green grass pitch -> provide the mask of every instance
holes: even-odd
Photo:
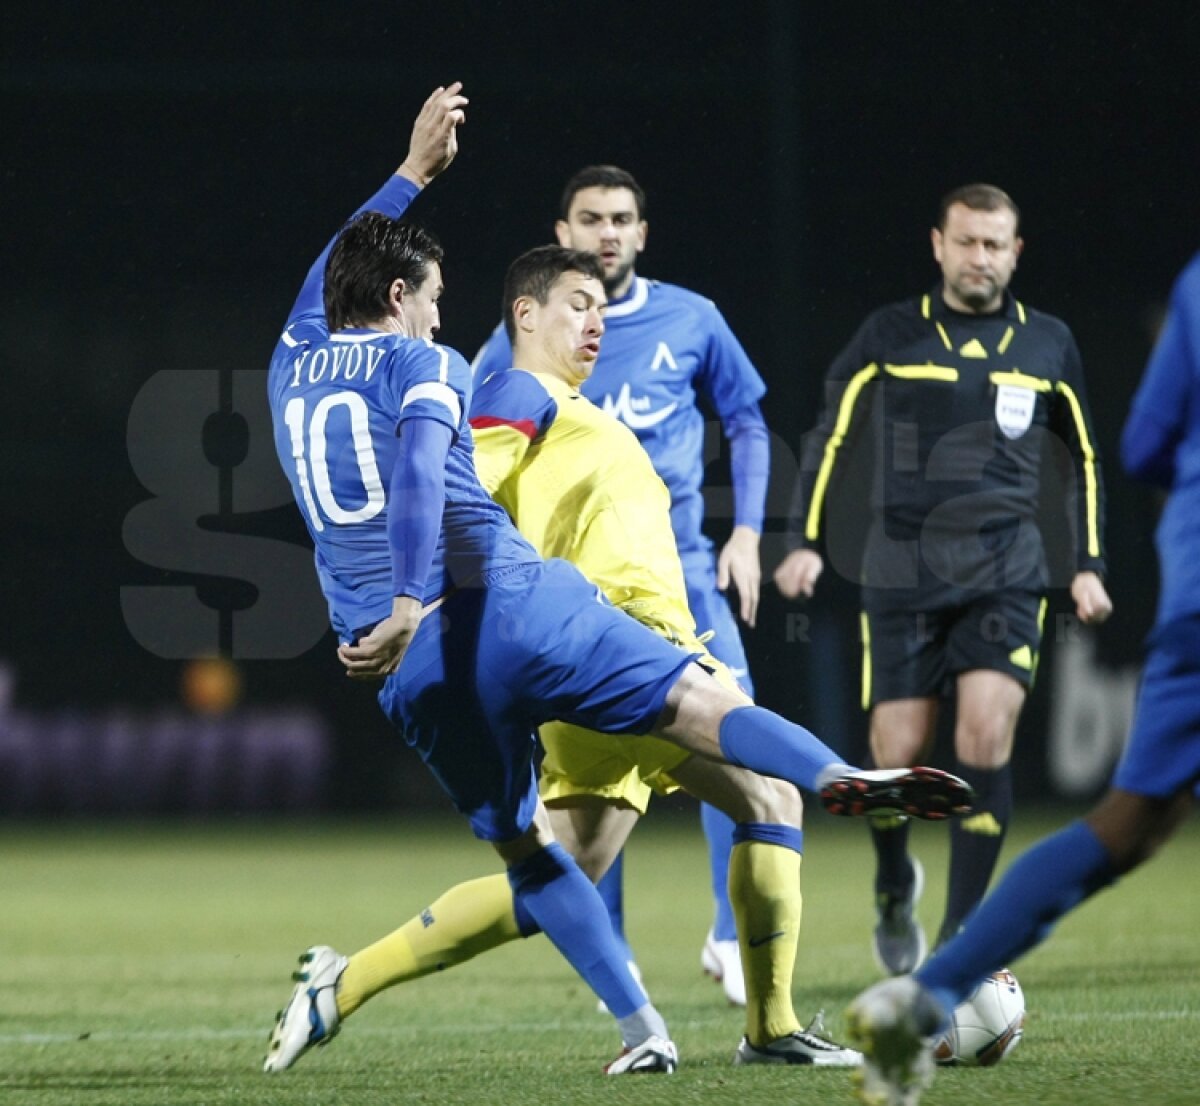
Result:
[[[272,1017],[287,995],[295,955],[310,943],[327,942],[349,952],[394,928],[453,882],[498,870],[493,854],[456,821],[168,826],[0,825],[0,1101],[8,1106],[170,1106],[174,1104],[594,1104],[850,1104],[849,1074],[798,1069],[734,1069],[729,1062],[743,1023],[697,966],[709,914],[702,836],[693,818],[664,812],[636,833],[627,859],[629,928],[650,988],[682,1052],[677,1076],[605,1080],[599,1069],[619,1048],[615,1028],[544,939],[526,941],[380,996],[351,1019],[339,1039],[282,1076],[267,1078],[258,1071]],[[1190,824],[1159,859],[1068,919],[1051,942],[1015,966],[1030,1007],[1025,1040],[997,1069],[943,1071],[924,1101],[937,1104],[1165,1104],[1200,1103],[1200,831]],[[877,975],[869,953],[871,853],[862,828],[818,813],[810,819],[804,868],[805,915],[794,997],[802,1020],[822,1006],[836,1036],[846,1003]],[[913,836],[931,878],[921,914],[933,930],[944,889],[945,830],[921,825]],[[1064,817],[1022,811],[1001,864]]]

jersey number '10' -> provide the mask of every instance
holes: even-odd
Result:
[[[287,403],[283,417],[289,430],[298,482],[312,527],[319,532],[325,530],[325,520],[342,525],[365,522],[379,514],[385,507],[385,495],[371,438],[367,404],[358,392],[342,391],[322,397],[313,408],[305,435],[306,403],[304,397],[295,397]],[[331,410],[345,406],[349,419],[354,452],[366,501],[352,510],[342,506],[335,496],[328,465],[326,429]]]

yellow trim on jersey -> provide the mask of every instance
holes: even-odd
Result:
[[[866,611],[860,611],[861,635],[863,652],[862,669],[861,705],[864,711],[870,710],[871,704],[872,678],[869,619]]]
[[[821,508],[826,489],[831,475],[837,452],[844,441],[858,396],[866,384],[879,373],[878,366],[874,362],[855,373],[842,396],[834,429],[826,445],[809,509],[805,530],[806,538],[811,541],[819,537]]]
[[[923,294],[921,302],[921,311],[922,315],[925,319],[929,319],[931,316],[931,303],[929,294]]]
[[[1098,484],[1095,452],[1089,437],[1081,406],[1073,389],[1063,381],[1059,381],[1057,386],[1059,391],[1066,397],[1074,419],[1083,457],[1086,489],[1087,539],[1088,554],[1093,557],[1100,557],[1100,546],[1098,528]]]
[[[935,326],[947,350],[953,351],[954,347],[944,327],[940,321],[935,321]]]
[[[1044,634],[1044,627],[1045,619],[1048,608],[1048,599],[1044,596],[1040,602],[1037,620],[1038,630],[1038,648],[1034,651],[1032,667],[1030,673],[1030,691],[1035,684],[1040,661],[1040,647]]]
[[[998,371],[989,374],[989,381],[997,385],[1008,385],[1026,389],[1041,393],[1046,393],[1054,390],[1054,383],[1047,379],[1035,377],[1024,373],[1018,370]]]
[[[1027,320],[1024,306],[1018,301],[1014,299],[1014,303],[1019,319],[1022,324],[1025,324]]]
[[[930,364],[920,365],[898,365],[884,364],[884,370],[888,375],[903,379],[915,380],[919,379],[949,382],[957,382],[959,378],[958,369]]]
[[[997,348],[997,352],[1003,354],[1007,349],[1015,333],[1014,328],[1009,325]]]

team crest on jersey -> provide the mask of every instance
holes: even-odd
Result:
[[[997,389],[995,415],[997,424],[1004,435],[1010,439],[1018,439],[1031,427],[1036,404],[1036,393],[1031,389],[1007,385],[999,385]]]

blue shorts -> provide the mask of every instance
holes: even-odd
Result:
[[[733,611],[727,598],[716,586],[716,565],[712,554],[706,551],[681,555],[681,561],[684,572],[688,605],[696,624],[697,635],[701,636],[707,649],[728,668],[744,692],[753,699],[754,689],[745,652]],[[702,637],[709,632],[714,633],[710,639]]]
[[[1200,778],[1200,618],[1180,619],[1156,629],[1151,639],[1150,650],[1142,676],[1131,734],[1112,781],[1115,788],[1141,795],[1165,799],[1187,789],[1195,789]]]
[[[513,839],[530,827],[537,801],[534,761],[536,727],[555,718],[610,734],[645,734],[655,725],[669,691],[692,658],[616,608],[575,567],[560,559],[508,569],[492,578],[487,587],[468,587],[454,593],[422,622],[397,672],[387,679],[378,699],[387,717],[426,763],[479,838],[495,842]]]

